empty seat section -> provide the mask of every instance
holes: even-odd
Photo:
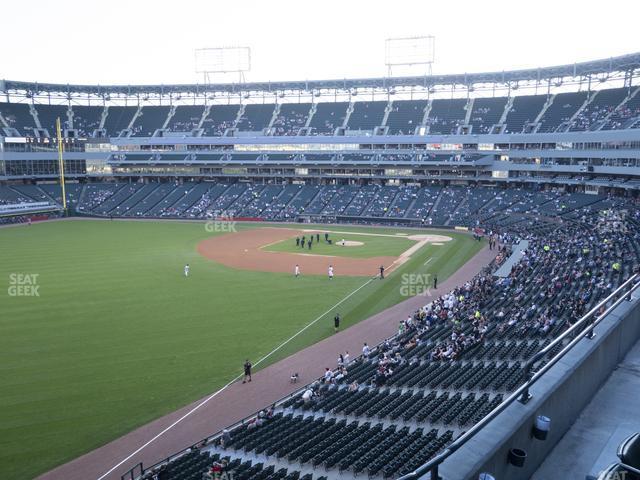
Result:
[[[162,128],[167,118],[170,111],[170,106],[144,106],[141,110],[132,127],[133,136],[142,137],[151,137],[157,129]]]
[[[313,104],[307,103],[296,104],[288,103],[280,105],[280,110],[272,126],[272,134],[278,136],[289,136],[298,135],[301,128],[305,127],[312,105]]]
[[[501,117],[504,111],[507,101],[507,97],[498,97],[494,98],[476,98],[474,101],[471,116],[469,122],[472,126],[472,134],[486,134],[491,133],[491,129],[493,125],[498,124]]]
[[[246,106],[243,114],[239,120],[237,125],[238,131],[255,132],[261,134],[264,129],[269,126],[275,108],[275,104],[250,104]]]
[[[429,133],[434,134],[452,134],[456,133],[458,126],[463,125],[466,114],[465,107],[467,103],[467,99],[434,99],[426,123],[429,127]]]
[[[79,131],[79,137],[91,137],[95,130],[99,129],[104,107],[100,106],[89,106],[77,105],[72,107],[73,115],[73,128]]]
[[[325,103],[318,103],[316,106],[316,110],[310,122],[311,133],[315,135],[333,135],[337,127],[342,127],[346,114],[347,109],[349,104],[346,102],[327,102]]]
[[[427,100],[400,100],[393,101],[391,110],[387,119],[386,125],[388,128],[388,134],[393,135],[412,135],[423,120],[424,115],[424,111],[427,105]]]
[[[37,105],[36,109],[40,123],[42,128],[47,130],[50,137],[55,138],[57,135],[56,126],[56,122],[58,118],[60,119],[61,129],[61,134],[64,135],[64,129],[69,128],[68,113],[68,106],[64,105]]]
[[[109,137],[118,137],[122,130],[127,129],[132,120],[137,110],[137,107],[115,106],[111,106],[108,110],[108,114],[104,124],[104,127]]]
[[[355,102],[353,110],[348,121],[347,129],[353,131],[358,131],[362,130],[369,131],[373,131],[376,127],[381,126],[387,105],[387,102],[376,101],[378,102]]]
[[[167,126],[168,129],[173,132],[190,132],[197,128],[204,112],[204,106],[200,105],[181,105],[176,107],[174,114],[171,118]]]
[[[215,104],[211,108],[208,115],[205,119],[202,126],[205,131],[205,136],[223,136],[227,128],[231,128],[234,126],[240,106],[238,105],[219,105]]]
[[[33,116],[31,114],[29,105],[24,103],[0,103],[0,112],[10,128],[15,128],[21,135],[28,136],[34,136],[34,129],[36,126]]]
[[[506,117],[506,128],[505,133],[521,133],[527,123],[533,123],[542,109],[546,101],[546,96],[542,95],[525,95],[514,97],[512,105]]]

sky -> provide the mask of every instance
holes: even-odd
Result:
[[[610,57],[640,51],[640,35],[637,24],[640,13],[640,2],[632,0],[584,1],[537,0],[528,2],[495,0],[474,1],[388,0],[323,0],[316,2],[277,0],[208,1],[112,0],[101,2],[86,0],[31,0],[27,2],[7,2],[2,7],[2,16],[13,21],[2,21],[2,47],[0,51],[0,79],[83,84],[146,84],[201,83],[204,77],[196,72],[194,50],[205,47],[248,46],[251,50],[251,70],[245,74],[245,81],[302,80],[385,76],[385,39],[432,35],[435,39],[434,73],[456,73],[506,70],[563,64]],[[394,69],[396,73],[424,73],[420,67],[409,70]]]

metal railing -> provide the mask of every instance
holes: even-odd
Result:
[[[594,328],[625,300],[631,300],[631,295],[640,285],[640,274],[634,274],[613,292],[601,301],[574,324],[531,358],[524,366],[526,381],[507,398],[435,457],[412,472],[402,476],[397,480],[413,480],[429,473],[431,480],[439,480],[439,466],[450,456],[465,444],[483,428],[516,400],[526,404],[531,398],[530,388],[571,349],[584,338],[591,339],[595,337]],[[570,336],[574,337],[559,352],[532,374],[533,366],[551,352],[566,339]]]
[[[140,462],[133,467],[127,472],[121,476],[121,480],[134,480],[142,476],[144,472],[143,466],[144,465]]]

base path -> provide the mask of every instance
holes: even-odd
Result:
[[[303,274],[313,274],[320,275],[327,274],[329,265],[333,266],[336,275],[357,276],[374,276],[381,265],[388,267],[395,263],[398,257],[386,256],[363,258],[353,258],[340,256],[320,255],[313,255],[313,245],[311,250],[300,248],[300,253],[278,252],[264,250],[263,247],[286,240],[294,241],[295,237],[309,236],[309,231],[282,228],[270,228],[266,227],[248,230],[212,237],[202,241],[198,244],[197,249],[200,254],[207,258],[232,268],[255,271],[293,273],[294,266],[298,264]]]
[[[291,393],[322,375],[325,367],[335,367],[337,352],[349,351],[352,359],[360,354],[363,342],[374,345],[395,334],[399,320],[404,319],[418,308],[430,302],[432,298],[418,295],[392,307],[255,373],[252,382],[247,384],[235,383],[155,441],[151,443],[108,475],[103,480],[120,480],[122,474],[141,462],[148,467],[216,432],[258,411],[268,405]],[[139,428],[130,433],[49,472],[40,476],[37,480],[96,480],[200,403],[202,399]],[[471,279],[495,258],[494,252],[485,247],[450,277],[440,283],[437,293],[443,294]],[[295,371],[301,375],[298,385],[289,383],[290,374]],[[239,364],[238,374],[243,368]]]

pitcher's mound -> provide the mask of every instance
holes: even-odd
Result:
[[[355,241],[345,240],[344,242],[340,241],[336,243],[336,245],[341,246],[349,247],[360,246],[364,245],[364,243],[359,241]]]

